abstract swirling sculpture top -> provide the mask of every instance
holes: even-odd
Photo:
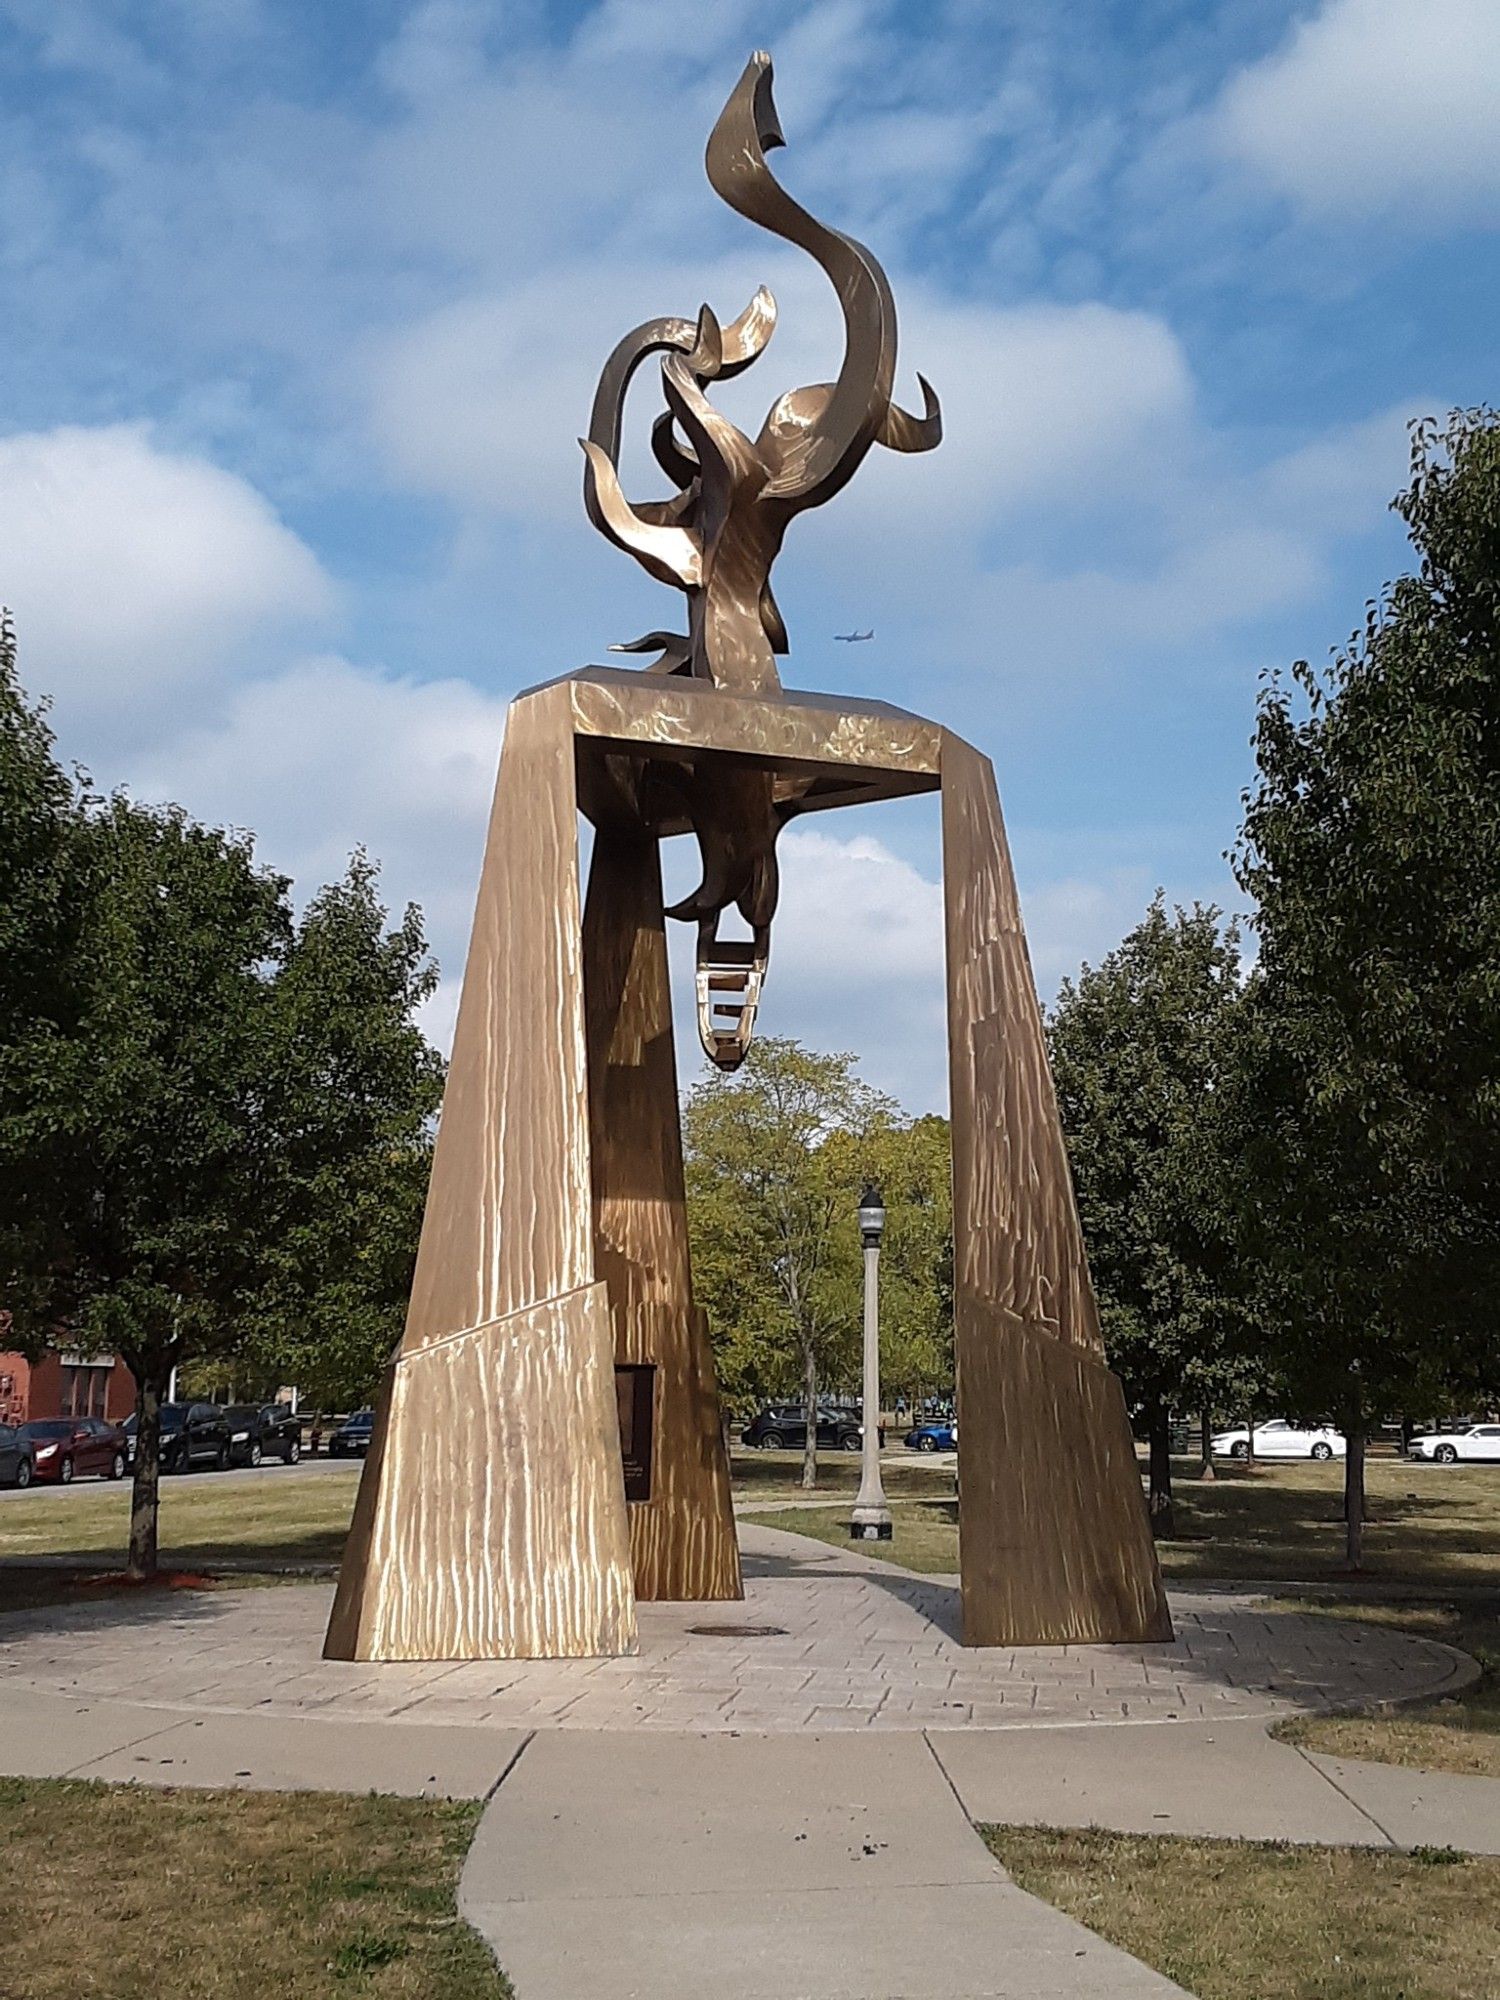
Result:
[[[775,326],[776,303],[763,287],[737,319],[723,326],[705,304],[696,322],[680,318],[652,319],[625,336],[608,360],[599,382],[586,441],[585,505],[595,526],[657,578],[688,595],[688,634],[653,633],[617,651],[661,651],[654,671],[690,674],[742,692],[773,693],[780,687],[774,656],[788,652],[786,632],[770,587],[770,571],[792,516],[832,498],[851,477],[874,442],[903,452],[931,449],[942,436],[938,399],[920,377],[925,413],[916,418],[892,403],[897,341],[895,308],[884,273],[868,249],[819,222],[780,187],[767,166],[766,150],[784,144],[774,105],[770,56],[756,52],[727,102],[707,144],[706,165],[710,185],[738,213],[807,251],[823,267],[839,296],[846,327],[845,355],[836,381],[788,391],[777,401],[753,441],[710,404],[705,386],[743,371],[762,353]],[[637,365],[651,353],[663,353],[662,378],[667,407],[652,428],[653,455],[679,489],[669,500],[632,505],[621,492],[618,464],[624,398]]]

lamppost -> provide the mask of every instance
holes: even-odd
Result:
[[[868,1182],[860,1196],[858,1211],[864,1254],[863,1384],[862,1407],[862,1476],[850,1523],[851,1539],[886,1540],[892,1537],[892,1515],[883,1490],[880,1462],[879,1420],[880,1404],[879,1353],[879,1255],[886,1213],[879,1189]]]

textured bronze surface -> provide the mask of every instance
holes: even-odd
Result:
[[[380,1418],[380,1456],[367,1460],[358,1503],[369,1524],[346,1555],[325,1648],[329,1657],[395,1660],[594,1656],[635,1650],[635,1618],[615,1403],[611,1327],[604,1286],[595,1284],[399,1356]]]
[[[688,634],[655,632],[618,650],[661,652],[653,672],[699,676],[721,686],[764,695],[780,687],[774,658],[789,648],[769,577],[791,519],[840,492],[875,442],[905,452],[928,450],[941,440],[938,400],[923,379],[924,415],[915,418],[892,403],[898,341],[894,300],[880,264],[862,244],[817,220],[779,185],[767,164],[766,151],[785,144],[772,96],[772,59],[763,51],[753,55],[709,137],[705,165],[711,186],[737,213],[809,254],[824,270],[837,295],[845,327],[845,352],[836,381],[788,391],[775,403],[753,441],[708,402],[706,384],[738,374],[758,358],[775,330],[776,302],[763,286],[736,320],[723,326],[705,304],[695,320],[666,316],[645,322],[621,339],[600,377],[585,441],[585,506],[594,525],[662,582],[680,587],[688,597]],[[639,364],[659,354],[666,407],[652,430],[654,456],[677,490],[668,500],[631,505],[619,485],[618,466],[626,391]]]
[[[326,1649],[333,1657],[418,1658],[557,1656],[630,1651],[635,1641],[629,1538],[620,1468],[610,1319],[604,1287],[595,1283],[582,970],[574,735],[567,689],[555,687],[513,706],[503,750],[406,1330],[365,1468]]]
[[[772,591],[771,571],[793,517],[841,491],[875,442],[906,452],[930,450],[941,438],[939,402],[923,380],[924,416],[914,418],[892,402],[897,346],[896,308],[883,269],[865,246],[821,223],[787,194],[770,171],[765,152],[784,143],[773,100],[771,58],[754,54],[708,139],[706,167],[711,186],[736,212],[807,253],[821,266],[837,294],[845,328],[844,354],[837,381],[791,390],[775,403],[753,441],[711,404],[706,387],[753,364],[776,326],[776,302],[762,286],[740,317],[724,327],[706,304],[695,319],[661,316],[624,336],[606,363],[595,397],[585,449],[584,505],[596,527],[659,580],[686,592],[688,632],[653,632],[616,651],[657,651],[652,676],[694,676],[720,688],[764,696],[780,689],[775,657],[788,651],[787,634]],[[745,1057],[768,964],[770,928],[778,900],[777,836],[786,816],[765,772],[721,767],[713,784],[684,786],[681,799],[703,851],[701,886],[666,914],[696,923],[699,1039],[712,1062],[733,1071]],[[651,431],[655,458],[677,489],[669,499],[631,506],[620,487],[618,467],[626,393],[640,363],[658,354],[666,408]],[[734,906],[752,930],[748,945],[719,938],[720,917]]]
[[[960,1553],[965,1643],[977,1645],[1169,1639],[1171,1631],[1121,1387],[1106,1365],[994,777],[989,761],[947,732],[941,757],[954,1194],[955,1331],[960,1449]]]
[[[736,697],[706,685],[593,669],[522,696],[511,708],[407,1332],[383,1395],[329,1631],[330,1654],[366,1658],[510,1657],[628,1651],[636,1596],[734,1598],[741,1588],[707,1330],[691,1301],[658,859],[659,838],[683,827],[682,774],[710,786],[722,767],[760,770],[793,811],[941,787],[948,945],[964,1636],[970,1645],[1144,1640],[1170,1634],[1121,1390],[1104,1360],[993,775],[987,761],[955,735],[893,708],[816,696]],[[616,1362],[654,1369],[650,1499],[626,1508],[612,1371]],[[597,824],[586,909],[579,908],[578,806]]]
[[[650,1498],[628,1509],[636,1593],[646,1600],[738,1599],[742,1591],[725,1444],[706,1322],[693,1307],[658,841],[643,829],[596,835],[583,921],[595,1259],[609,1299],[616,1362],[653,1364],[655,1405]]]

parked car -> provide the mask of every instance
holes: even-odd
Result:
[[[160,1468],[163,1473],[183,1474],[202,1464],[222,1469],[229,1464],[230,1449],[229,1432],[224,1409],[211,1403],[176,1403],[160,1405]],[[128,1458],[134,1465],[137,1419],[134,1415],[125,1424]]]
[[[1408,1448],[1408,1457],[1446,1464],[1462,1461],[1500,1460],[1500,1424],[1474,1424],[1457,1433],[1426,1433],[1413,1437]]]
[[[37,1480],[70,1483],[75,1476],[93,1475],[117,1479],[123,1476],[127,1461],[126,1437],[120,1427],[90,1416],[32,1420],[19,1428],[32,1445],[34,1475]]]
[[[297,1463],[301,1454],[301,1422],[285,1404],[226,1406],[223,1412],[229,1432],[230,1459],[236,1464],[259,1466],[266,1457],[277,1457],[289,1464]]]
[[[747,1446],[766,1449],[803,1449],[806,1442],[805,1412],[801,1405],[781,1404],[763,1408],[742,1431],[741,1442]],[[820,1449],[838,1449],[854,1452],[862,1450],[863,1428],[857,1414],[851,1411],[824,1407],[819,1410],[817,1425],[817,1444]],[[883,1447],[885,1439],[883,1427],[879,1430],[879,1442]]]
[[[1325,1424],[1311,1424],[1276,1418],[1254,1428],[1254,1453],[1257,1458],[1306,1458],[1321,1460],[1345,1457],[1347,1448],[1346,1440],[1340,1432]],[[1211,1440],[1214,1454],[1244,1460],[1249,1454],[1249,1431],[1242,1427],[1217,1434]]]
[[[366,1456],[372,1440],[374,1424],[374,1410],[368,1408],[355,1412],[330,1435],[328,1445],[329,1456]]]
[[[957,1421],[944,1419],[920,1423],[908,1432],[904,1440],[906,1448],[927,1453],[956,1450],[958,1441]]]
[[[15,1427],[0,1425],[0,1483],[24,1489],[31,1484],[34,1476],[33,1447],[30,1440]]]

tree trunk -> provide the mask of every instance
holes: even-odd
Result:
[[[803,1349],[804,1371],[804,1415],[806,1430],[801,1478],[801,1488],[811,1491],[815,1489],[817,1476],[817,1407],[818,1385],[816,1356],[811,1341],[806,1341]]]
[[[1150,1413],[1148,1433],[1149,1447],[1149,1514],[1154,1537],[1159,1540],[1175,1539],[1176,1532],[1171,1480],[1169,1415],[1164,1407],[1154,1406]]]
[[[1347,1445],[1344,1488],[1345,1550],[1346,1568],[1358,1572],[1362,1566],[1363,1530],[1366,1517],[1365,1472],[1365,1430],[1363,1418],[1346,1421],[1345,1430]]]
[[[144,1581],[157,1574],[160,1437],[160,1405],[167,1371],[145,1368],[138,1377],[136,1450],[133,1477],[127,1572],[133,1580]]]
[[[1245,1462],[1248,1468],[1253,1466],[1255,1462],[1254,1419],[1253,1406],[1247,1414],[1246,1423],[1247,1440]]]
[[[1199,1477],[1205,1481],[1213,1481],[1216,1477],[1212,1446],[1212,1426],[1211,1413],[1205,1409],[1200,1413],[1200,1441],[1201,1463]]]

